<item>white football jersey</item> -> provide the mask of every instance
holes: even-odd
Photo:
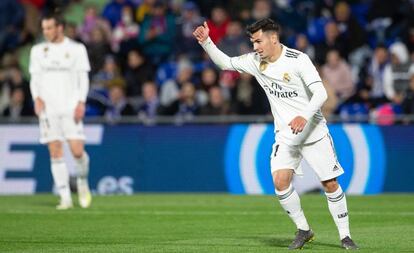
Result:
[[[230,58],[215,46],[213,42],[209,38],[200,44],[209,55],[213,62],[222,69],[231,70],[248,73],[254,76],[265,91],[270,104],[278,140],[290,145],[297,145],[314,142],[323,138],[328,132],[326,121],[321,112],[320,107],[326,99],[326,92],[319,75],[315,67],[307,55],[301,52],[282,45],[282,51],[280,56],[275,62],[271,63],[262,62],[260,56],[256,53],[252,52],[241,56]],[[303,131],[297,135],[293,134],[289,124],[296,116],[302,116],[308,120]],[[319,96],[315,98],[314,94]]]
[[[282,139],[288,143],[294,145],[313,142],[323,138],[328,132],[325,119],[322,114],[320,109],[312,116],[309,119],[303,131],[297,135],[293,134],[291,128],[287,125],[298,115],[304,116],[312,95],[308,87],[317,83],[322,84],[321,79],[315,67],[307,55],[299,51],[287,47],[283,45],[281,56],[274,62],[261,67],[261,61],[260,56],[256,53],[250,53],[237,57],[229,58],[234,69],[240,72],[245,72],[254,76],[265,91],[270,104],[272,113],[274,118],[275,130],[278,138]]]
[[[29,69],[32,79],[31,87],[33,98],[40,97],[45,103],[46,114],[65,114],[72,113],[79,101],[86,101],[88,85],[81,85],[80,80],[80,75],[90,71],[90,66],[85,46],[82,44],[65,37],[62,43],[57,43],[43,42],[34,46],[31,51]],[[33,78],[36,76],[35,83]]]

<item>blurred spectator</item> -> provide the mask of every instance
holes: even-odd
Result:
[[[379,45],[375,50],[374,57],[373,57],[369,71],[371,78],[372,76],[371,89],[369,94],[371,105],[375,107],[379,105],[395,99],[398,100],[395,96],[395,91],[393,86],[392,69],[390,64],[388,51],[386,47]],[[400,102],[399,100],[394,102]]]
[[[242,115],[262,115],[266,114],[270,112],[270,107],[268,102],[266,98],[266,94],[253,76],[245,73],[241,73],[239,78],[236,83],[235,87],[232,91],[231,95],[232,106],[232,110]]]
[[[143,0],[141,4],[137,7],[135,14],[135,18],[138,23],[142,23],[142,22],[146,16],[150,14],[154,5],[157,0]]]
[[[204,19],[199,14],[198,8],[194,2],[189,1],[182,4],[182,10],[181,15],[177,19],[177,24],[176,31],[177,29],[176,44],[176,53],[179,55],[185,54],[189,59],[194,60],[199,60],[202,54],[202,49],[193,35],[195,28],[203,23]]]
[[[18,88],[13,88],[11,91],[10,98],[10,102],[3,112],[2,115],[8,117],[13,120],[17,120],[21,118],[21,117],[34,116],[34,112],[33,109],[25,97],[25,93],[22,87],[16,87]]]
[[[228,17],[227,12],[223,7],[219,6],[214,6],[211,12],[211,19],[207,20],[208,28],[209,26],[210,31],[209,35],[212,41],[216,44],[218,44],[225,35],[226,33],[227,28],[230,22],[230,18]]]
[[[132,106],[127,102],[123,88],[118,86],[111,86],[109,90],[109,99],[106,110],[104,115],[106,119],[110,122],[115,122],[121,119],[122,116],[131,116],[136,115],[136,113]]]
[[[169,13],[167,9],[167,5],[163,2],[159,0],[157,0],[154,5],[152,9],[151,14],[147,15],[142,23],[141,27],[141,31],[138,37],[139,42],[142,48],[145,55],[149,58],[152,63],[156,65],[168,59],[172,52],[173,46],[172,41],[174,41],[175,31],[175,23],[174,16]]]
[[[314,46],[310,44],[308,39],[305,34],[299,33],[296,37],[294,48],[295,48],[300,51],[306,53],[312,61],[315,60],[315,50]]]
[[[351,13],[349,4],[344,1],[340,1],[335,5],[334,14],[335,19],[339,31],[339,35],[346,43],[348,47],[349,53],[364,45],[367,41],[366,33],[363,28],[358,22],[355,17]]]
[[[412,72],[410,72],[410,79],[409,88],[406,93],[402,102],[402,110],[403,114],[414,114],[414,66]],[[411,122],[413,122],[414,120],[413,118]]]
[[[121,42],[126,42],[130,40],[135,39],[138,35],[139,31],[139,27],[135,22],[134,24],[133,15],[133,10],[131,6],[124,6],[122,9],[121,19],[116,25],[113,30],[112,37],[112,49],[115,53],[119,51]]]
[[[64,32],[66,36],[67,37],[75,41],[82,42],[80,37],[78,35],[77,28],[75,24],[73,23],[66,23],[65,27],[65,31]]]
[[[178,64],[177,75],[175,79],[170,79],[161,85],[160,96],[160,103],[164,106],[168,106],[179,97],[180,90],[182,86],[185,82],[190,82],[192,78],[193,72],[193,68],[192,63],[185,59],[182,59]]]
[[[338,51],[333,49],[329,51],[328,50],[326,63],[322,66],[321,73],[323,78],[326,82],[327,86],[333,89],[333,90],[337,96],[342,102],[352,96],[355,91],[355,85],[352,79],[352,75],[350,66],[341,58]]]
[[[327,81],[322,78],[323,84],[328,95],[328,97],[324,104],[322,105],[321,110],[323,115],[328,118],[333,114],[336,112],[338,105],[338,98],[336,94],[334,89],[329,85]]]
[[[194,116],[199,114],[199,106],[196,101],[195,94],[195,88],[193,83],[189,82],[186,82],[182,84],[180,91],[179,98],[172,103],[168,106],[164,106],[160,108],[160,114],[165,115],[172,115],[176,116],[180,119],[189,120]]]
[[[109,88],[111,83],[115,82],[116,85],[122,86],[123,89],[125,85],[125,83],[120,72],[119,67],[114,58],[112,55],[107,55],[105,58],[104,64],[101,70],[96,73],[96,74],[92,76],[91,88],[94,89],[100,90],[104,90]]]
[[[124,75],[126,83],[126,93],[128,97],[137,97],[142,95],[142,87],[145,82],[153,79],[155,74],[154,70],[150,63],[147,62],[145,58],[139,50],[135,49],[128,52],[127,67]]]
[[[90,6],[86,9],[85,16],[83,22],[78,29],[78,32],[80,37],[82,41],[86,44],[90,43],[92,40],[93,32],[95,29],[99,29],[103,33],[103,37],[105,41],[109,41],[109,39],[111,36],[111,28],[109,22],[97,14],[97,8],[94,6]]]
[[[201,110],[200,114],[203,115],[226,115],[230,113],[229,106],[227,102],[225,101],[221,90],[220,87],[215,86],[210,88],[209,93],[209,100],[208,104],[201,108]]]
[[[396,94],[396,95],[400,95],[404,93],[409,87],[410,77],[408,72],[411,64],[410,60],[410,56],[408,51],[405,45],[401,42],[395,42],[390,46],[391,62],[392,70],[393,84]]]
[[[212,87],[219,86],[218,83],[218,75],[216,71],[212,68],[208,67],[206,69],[205,67],[201,73],[201,81],[199,89],[197,91],[196,95],[198,103],[203,106],[207,104],[209,99],[209,91]]]
[[[107,4],[104,8],[102,15],[105,18],[110,22],[111,27],[115,27],[117,23],[121,20],[122,16],[122,11],[123,7],[128,6],[134,7],[132,3],[128,0],[113,0]]]
[[[90,75],[93,75],[92,76],[98,72],[103,66],[104,65],[106,56],[112,53],[109,43],[107,39],[104,34],[104,32],[100,27],[96,27],[92,30],[92,34],[90,42],[86,44],[89,57],[91,65],[91,70]]]
[[[326,24],[324,28],[325,34],[325,38],[323,42],[316,45],[315,48],[315,60],[318,65],[322,65],[325,63],[326,57],[327,52],[331,49],[335,49],[338,50],[342,58],[347,59],[348,52],[346,43],[340,39],[339,34],[338,28],[335,22],[331,21]]]
[[[220,41],[217,46],[226,54],[231,57],[242,55],[252,51],[248,38],[244,32],[241,23],[238,21],[232,21],[228,24],[225,36]]]
[[[138,110],[138,115],[140,119],[144,120],[153,119],[157,114],[160,105],[159,101],[157,88],[156,84],[152,81],[148,81],[144,83],[142,87],[143,101],[139,107]]]
[[[253,8],[251,12],[251,16],[253,20],[249,21],[249,23],[262,19],[267,18],[272,18],[272,5],[270,0],[255,0],[253,4]]]
[[[20,3],[14,0],[2,0],[0,3],[0,55],[9,50],[12,50],[19,46],[22,40],[21,33],[23,27],[24,21],[24,10]]]

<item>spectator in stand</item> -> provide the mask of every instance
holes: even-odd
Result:
[[[123,88],[119,86],[115,85],[110,87],[109,92],[109,99],[106,110],[104,115],[106,119],[110,122],[115,122],[119,121],[122,117],[123,116],[131,116],[136,115],[136,111],[133,108],[127,101]]]
[[[90,43],[92,40],[93,31],[96,29],[100,29],[103,33],[103,37],[108,41],[111,36],[111,28],[109,22],[103,18],[98,15],[96,7],[91,5],[86,10],[84,20],[83,22],[78,29],[78,33],[81,40],[82,41],[86,44]]]
[[[251,14],[252,20],[249,21],[249,23],[259,20],[267,18],[272,18],[272,4],[270,0],[255,0],[253,4],[253,10],[252,8]]]
[[[342,58],[347,59],[348,53],[346,42],[342,40],[339,36],[338,26],[337,25],[334,21],[327,22],[324,28],[325,34],[325,40],[321,43],[317,44],[315,47],[315,61],[317,65],[322,65],[325,63],[326,57],[327,52],[331,49],[337,49],[340,54]]]
[[[411,66],[410,56],[406,46],[401,42],[394,42],[390,47],[391,61],[392,73],[394,88],[397,96],[401,96],[409,87],[410,79],[409,72],[410,64]]]
[[[176,116],[180,119],[189,120],[194,116],[199,114],[199,106],[197,103],[195,96],[195,88],[193,83],[189,82],[186,82],[182,84],[179,96],[180,97],[168,106],[160,107],[160,115],[172,115]]]
[[[124,75],[126,83],[126,93],[128,97],[139,97],[142,95],[143,85],[146,81],[152,80],[155,74],[153,66],[147,62],[145,58],[142,54],[137,48],[128,52],[127,68]]]
[[[315,49],[313,45],[309,43],[309,41],[306,35],[301,33],[300,33],[296,35],[295,43],[294,48],[295,48],[300,51],[305,53],[309,56],[312,61],[315,60]]]
[[[212,87],[219,86],[218,81],[218,73],[211,67],[207,67],[202,70],[201,75],[201,80],[200,85],[197,90],[196,95],[197,100],[200,105],[203,106],[207,104],[209,100],[209,91]]]
[[[322,67],[321,72],[323,79],[327,81],[327,86],[331,87],[341,102],[345,101],[354,94],[355,90],[355,84],[352,79],[352,75],[351,68],[346,61],[342,59],[337,50],[331,49],[327,54],[327,58],[326,62]]]
[[[216,6],[212,9],[211,14],[211,19],[207,20],[207,23],[209,27],[210,31],[210,37],[215,44],[219,43],[224,36],[225,36],[227,28],[230,22],[230,18],[229,18],[226,10],[221,6]]]
[[[103,66],[104,65],[106,56],[112,54],[108,38],[105,35],[104,31],[99,27],[95,27],[92,31],[91,39],[89,43],[86,43],[88,53],[91,65],[91,70],[90,75],[92,76],[96,74]]]
[[[22,118],[20,117],[23,117],[34,116],[33,109],[29,102],[25,97],[25,93],[22,87],[16,87],[18,88],[14,88],[11,90],[10,99],[10,103],[5,109],[2,114],[2,116],[8,117],[13,120],[17,120]]]
[[[187,82],[191,82],[193,75],[193,67],[190,61],[186,59],[182,59],[178,63],[177,71],[177,75],[175,79],[170,79],[161,85],[160,96],[160,101],[161,105],[166,106],[170,105],[174,101],[178,99],[183,84]]]
[[[367,41],[366,33],[363,28],[352,14],[350,9],[349,4],[344,1],[340,1],[335,5],[334,12],[334,16],[339,32],[339,36],[345,42],[348,47],[349,53],[365,45]]]
[[[250,75],[245,73],[241,73],[239,78],[236,83],[235,87],[231,93],[231,110],[238,114],[245,115],[262,115],[270,113],[270,107],[268,101],[267,103],[266,95],[263,90],[257,82],[255,78]]]
[[[392,101],[400,103],[400,98],[396,97],[395,91],[393,85],[392,68],[389,59],[389,53],[386,47],[382,45],[376,47],[370,66],[369,73],[372,79],[369,86],[371,87],[369,94],[370,103],[372,107],[376,107],[382,104]]]
[[[193,1],[188,1],[183,4],[181,14],[177,19],[177,25],[176,29],[177,33],[176,40],[176,51],[177,55],[185,54],[188,58],[194,61],[199,60],[201,56],[203,51],[200,47],[192,34],[192,33],[197,26],[201,24],[204,20],[200,15],[197,5]]]
[[[144,19],[146,16],[151,14],[152,9],[154,5],[157,0],[143,0],[142,2],[137,8],[135,12],[135,18],[138,23],[142,23]]]
[[[21,44],[22,40],[21,32],[23,27],[24,21],[24,10],[20,3],[14,0],[1,0],[0,5],[0,56],[7,51],[12,50],[16,48]]]
[[[229,104],[225,101],[221,90],[220,87],[215,86],[210,88],[209,93],[209,100],[208,104],[202,107],[201,110],[200,114],[203,115],[228,115],[230,112]]]
[[[117,63],[112,55],[107,55],[105,58],[104,64],[102,68],[99,72],[92,76],[91,89],[92,90],[102,90],[105,92],[111,85],[111,83],[115,82],[123,88],[124,88],[125,84],[125,83],[120,73],[119,67]]]
[[[409,89],[407,90],[403,100],[402,101],[402,110],[403,114],[409,114],[414,115],[414,65],[413,65],[410,72],[410,80]],[[411,119],[411,121],[407,121],[404,123],[413,122],[414,122],[414,119]]]
[[[139,25],[134,22],[133,17],[133,11],[132,7],[127,5],[122,8],[122,14],[121,19],[114,28],[112,34],[112,44],[111,42],[113,52],[117,52],[121,49],[120,48],[122,42],[126,43],[127,42],[134,39],[135,40],[138,35],[139,31]]]
[[[132,3],[128,0],[113,0],[107,4],[104,8],[102,15],[105,18],[110,22],[111,27],[115,27],[117,23],[121,20],[123,7],[128,6],[134,7]]]
[[[160,105],[158,96],[157,85],[152,81],[148,81],[143,84],[142,88],[143,100],[142,104],[139,106],[138,111],[138,115],[141,120],[147,120],[154,119],[157,115],[158,110]]]
[[[150,14],[146,16],[141,26],[141,31],[138,37],[138,40],[142,48],[144,53],[154,65],[156,65],[167,60],[171,56],[173,48],[173,43],[175,35],[175,17],[168,12],[168,7],[162,0],[157,0],[154,5]]]
[[[251,51],[250,43],[247,37],[243,31],[242,24],[238,21],[232,21],[228,24],[225,36],[221,40],[218,44],[218,47],[222,49],[223,52],[232,57],[245,54]]]

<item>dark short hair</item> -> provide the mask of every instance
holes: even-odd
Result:
[[[65,27],[66,23],[63,17],[57,12],[50,12],[52,13],[48,13],[42,16],[41,21],[45,20],[49,20],[51,19],[55,20],[56,27],[61,25],[61,26]]]
[[[261,30],[264,32],[272,31],[273,32],[277,33],[278,36],[280,31],[280,26],[276,22],[269,18],[265,18],[257,21],[252,24],[247,26],[246,30],[248,35],[250,36],[260,30]]]

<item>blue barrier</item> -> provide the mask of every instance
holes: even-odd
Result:
[[[86,146],[91,158],[91,169],[90,180],[91,186],[97,194],[130,194],[136,192],[227,192],[239,194],[274,194],[271,177],[269,158],[274,140],[273,126],[269,124],[236,124],[234,125],[206,125],[160,126],[122,125],[116,126],[86,125],[88,140]],[[374,194],[384,192],[414,192],[414,171],[410,168],[414,161],[414,126],[391,126],[381,127],[372,125],[350,124],[335,124],[329,126],[335,145],[339,160],[345,170],[345,174],[338,179],[343,187],[349,194]],[[50,173],[48,153],[46,147],[38,144],[38,125],[2,125],[0,129],[0,194],[31,194],[37,192],[49,192],[54,188]],[[306,172],[305,178],[295,182],[301,192],[317,189],[320,185],[312,174]],[[69,167],[73,169],[73,162],[67,152],[66,158]]]

